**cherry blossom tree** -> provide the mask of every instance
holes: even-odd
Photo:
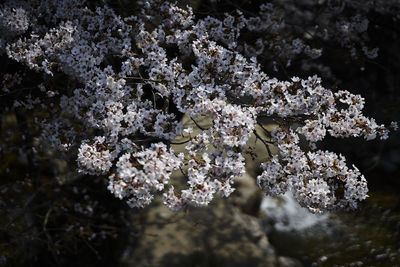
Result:
[[[312,62],[324,53],[324,44],[337,44],[354,60],[373,59],[378,56],[379,48],[368,45],[369,10],[391,15],[397,6],[396,1],[309,1],[261,4],[256,11],[248,11],[235,4],[229,13],[211,12],[217,3],[210,2],[210,14],[195,14],[190,6],[182,6],[167,1],[153,0],[138,3],[139,10],[132,15],[122,17],[109,6],[87,7],[85,2],[73,0],[41,1],[7,1],[0,6],[0,53],[19,64],[20,70],[2,75],[2,97],[11,96],[20,89],[29,70],[40,77],[23,97],[15,98],[6,109],[42,110],[33,120],[40,133],[38,149],[56,150],[66,157],[75,157],[77,170],[84,174],[108,177],[108,190],[118,198],[123,199],[132,207],[146,207],[157,193],[162,194],[164,203],[174,211],[189,206],[205,206],[211,202],[216,193],[227,198],[234,190],[235,178],[244,173],[248,141],[251,136],[265,144],[265,162],[261,164],[262,173],[256,178],[259,186],[269,195],[278,195],[290,190],[300,204],[314,212],[356,208],[368,195],[367,181],[356,166],[348,166],[343,155],[318,149],[319,144],[328,135],[337,138],[359,137],[367,140],[388,138],[390,128],[397,130],[397,123],[386,126],[363,114],[364,98],[345,90],[332,90],[325,87],[318,76],[275,78],[296,60]],[[171,178],[172,172],[181,172],[186,179],[186,187],[177,191]],[[196,129],[183,125],[180,119],[184,116],[191,118]],[[272,121],[275,129],[269,130],[260,122],[266,119]],[[212,122],[210,127],[204,127],[197,121],[204,117]],[[61,78],[66,80],[65,86],[54,86],[53,81]],[[185,143],[184,151],[177,153],[173,147]],[[292,21],[287,20],[288,11],[297,14]],[[321,9],[314,17],[306,10]],[[272,153],[270,148],[276,148],[278,153]],[[345,13],[348,7],[354,14]]]

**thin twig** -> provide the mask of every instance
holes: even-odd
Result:
[[[261,140],[265,146],[267,150],[270,157],[272,158],[272,153],[269,147],[269,144],[258,134],[256,130],[253,130],[254,135],[255,133],[256,138]]]
[[[264,130],[264,131],[268,136],[269,137],[271,138],[272,136],[270,132],[259,122],[256,123]],[[271,143],[273,143],[272,141]]]
[[[11,90],[8,92],[0,95],[0,97],[6,96],[9,95],[16,93],[19,93],[26,90],[31,90],[37,87],[23,87],[25,88],[20,88],[12,90]]]
[[[53,209],[53,205],[52,204],[46,213],[43,224],[43,231],[46,236],[47,240],[47,243],[49,251],[51,251],[56,262],[57,262],[57,257],[54,250],[53,246],[53,242],[51,236],[48,232],[47,230],[47,226],[50,215]]]
[[[190,116],[190,118],[195,124],[195,125],[203,131],[206,130],[206,129],[201,126]]]
[[[190,139],[188,139],[188,140],[180,142],[170,142],[170,144],[177,145],[185,144],[186,143],[190,141]]]
[[[99,253],[84,237],[81,237],[81,240],[83,240],[85,244],[89,247],[90,251],[91,249],[92,251],[96,256],[98,260],[99,259],[100,261],[101,257]]]
[[[186,175],[181,166],[179,168],[184,177],[189,180],[189,177]]]
[[[141,77],[120,77],[124,79],[128,79],[139,80],[149,82],[161,83],[164,81],[162,80],[158,80],[148,79]]]

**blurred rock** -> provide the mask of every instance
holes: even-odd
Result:
[[[200,208],[190,208],[186,212],[174,213],[164,206],[158,198],[146,211],[141,220],[143,227],[136,244],[129,253],[124,253],[128,255],[124,260],[124,266],[231,266],[278,266],[275,251],[269,242],[257,218],[243,214],[240,209],[233,207],[226,199],[216,198],[208,207]]]
[[[278,258],[278,266],[281,267],[301,267],[302,265],[299,261],[293,258],[285,257],[281,256],[279,257]]]
[[[230,197],[230,199],[234,205],[241,209],[241,211],[245,213],[250,215],[257,216],[260,209],[260,205],[263,197],[263,193],[256,183],[256,178],[250,176],[249,174],[245,173],[244,175],[235,179],[235,185],[236,189]]]

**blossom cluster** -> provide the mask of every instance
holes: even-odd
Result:
[[[169,149],[162,143],[153,143],[150,148],[132,154],[128,153],[121,155],[116,164],[117,170],[116,174],[111,175],[108,188],[118,198],[128,198],[127,203],[132,207],[143,207],[149,204],[153,198],[152,191],[162,191],[167,183],[168,184],[172,171],[180,167],[182,160],[174,155],[173,150]]]
[[[107,6],[88,9],[83,2],[72,0],[22,2],[16,7],[11,0],[0,6],[0,31],[8,31],[1,40],[0,52],[4,50],[8,57],[51,79],[60,73],[69,77],[71,88],[56,88],[39,83],[38,87],[45,95],[42,100],[28,97],[18,105],[28,107],[49,105],[53,119],[39,120],[43,130],[41,142],[69,153],[76,153],[79,172],[92,175],[107,175],[109,180],[108,188],[117,198],[126,199],[130,207],[143,207],[151,203],[155,193],[163,190],[163,202],[173,210],[179,210],[186,206],[203,206],[209,204],[215,194],[227,197],[234,191],[234,179],[245,172],[245,146],[253,134],[260,138],[256,128],[262,118],[273,118],[279,123],[273,132],[264,129],[270,140],[264,140],[270,159],[261,165],[263,172],[257,179],[259,186],[269,194],[282,194],[290,189],[302,205],[315,212],[344,208],[356,208],[359,202],[365,199],[368,191],[365,179],[356,167],[349,168],[343,156],[331,152],[318,150],[316,142],[323,140],[327,134],[338,138],[363,137],[367,140],[388,138],[388,128],[363,115],[364,98],[343,90],[335,92],[323,87],[321,79],[315,75],[304,79],[293,77],[287,81],[268,76],[262,64],[269,57],[275,70],[277,62],[285,61],[287,67],[296,56],[305,55],[311,60],[320,57],[322,49],[308,44],[304,38],[293,38],[293,28],[288,26],[278,8],[271,4],[260,5],[259,14],[247,14],[240,10],[219,18],[210,16],[197,18],[191,7],[181,7],[168,1],[152,0],[144,3],[137,15],[123,18]],[[359,47],[369,59],[377,56],[377,49],[370,49],[364,44],[369,21],[357,13],[348,21],[342,19],[328,25],[322,23],[313,28],[316,38],[336,40],[354,55]],[[180,171],[186,179],[185,188],[178,190],[171,178],[174,171]],[[172,147],[179,136],[186,137],[184,152],[176,153]],[[179,120],[183,115],[191,118],[199,132],[186,128]],[[202,117],[211,120],[211,127],[201,126],[196,120]],[[300,134],[309,142],[305,148],[299,145]],[[278,155],[271,155],[269,144],[277,147]],[[328,1],[325,8],[334,9],[332,1]],[[248,35],[255,38],[254,42],[246,41]],[[8,82],[13,76],[7,75],[3,80]],[[49,23],[45,25],[40,24],[41,19]],[[28,24],[32,29],[28,35]]]
[[[357,208],[358,202],[366,198],[368,190],[366,181],[364,177],[355,166],[348,168],[344,157],[328,151],[323,151],[319,150],[306,152],[301,149],[299,143],[299,135],[292,131],[287,131],[281,128],[276,128],[271,134],[278,144],[279,154],[272,157],[269,161],[262,164],[263,173],[257,177],[258,184],[269,194],[274,195],[282,194],[291,189],[296,199],[302,204],[314,212],[319,212],[322,210],[332,210],[340,208]]]

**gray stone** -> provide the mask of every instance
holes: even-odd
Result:
[[[225,199],[216,198],[209,206],[202,208],[191,208],[184,212],[175,213],[168,210],[158,199],[147,209],[141,220],[143,227],[137,242],[124,261],[125,266],[250,266],[277,266],[275,251],[269,242],[257,218],[242,213],[238,208],[234,207]]]

